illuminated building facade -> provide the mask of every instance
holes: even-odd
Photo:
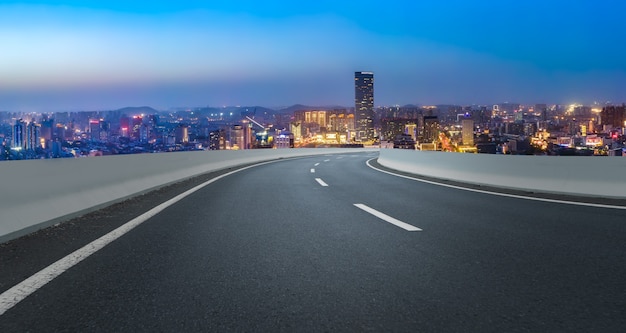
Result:
[[[337,109],[328,112],[328,128],[330,131],[339,132],[354,131],[355,127],[355,121],[354,114],[350,113],[344,109]]]
[[[210,131],[209,136],[209,144],[208,149],[211,150],[223,150],[227,149],[226,145],[227,141],[226,135],[227,135],[226,131],[223,127],[221,129]]]
[[[474,144],[474,121],[471,119],[463,119],[462,122],[462,141],[463,145],[468,146],[473,146]]]
[[[424,116],[423,138],[422,142],[434,142],[438,140],[439,132],[439,122],[437,116]]]
[[[37,148],[42,146],[41,140],[40,129],[40,125],[35,123],[34,121],[30,122],[26,122],[21,119],[18,119],[12,129],[12,135],[11,148],[17,150],[34,150]]]
[[[40,125],[35,123],[36,122],[32,121],[26,126],[27,131],[26,134],[26,143],[25,141],[26,147],[24,147],[28,150],[34,150],[39,147],[41,146],[40,139]]]
[[[294,137],[298,138],[302,137],[302,122],[298,121],[295,121],[290,123],[290,132],[293,133]]]
[[[320,128],[325,128],[327,125],[327,111],[304,111],[304,122],[307,123],[313,123],[317,124]]]
[[[175,141],[177,144],[181,144],[188,143],[189,141],[188,127],[185,125],[180,125],[176,128],[175,135]]]
[[[356,138],[360,141],[366,141],[373,140],[375,135],[374,130],[374,72],[355,72],[355,110],[356,132]]]
[[[419,119],[397,119],[383,119],[381,122],[381,140],[392,140],[397,136],[402,134],[406,134],[410,135],[415,140],[417,137],[417,128],[419,123]]]
[[[244,132],[243,126],[241,125],[235,125],[231,127],[230,128],[229,138],[230,144],[230,148],[236,150],[241,149],[245,149]]]

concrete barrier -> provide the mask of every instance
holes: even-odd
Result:
[[[618,157],[568,156],[532,156],[510,155],[469,154],[391,149],[381,149],[378,162],[385,167],[414,174],[437,178],[489,186],[528,191],[582,196],[626,199],[626,158]]]
[[[87,213],[163,186],[205,173],[240,165],[282,158],[363,151],[363,149],[266,149],[262,150],[184,152],[111,156],[65,159],[9,161],[0,163],[0,243],[10,240],[67,219]]]

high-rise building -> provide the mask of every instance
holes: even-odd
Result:
[[[397,136],[403,134],[407,134],[411,135],[412,139],[417,140],[419,131],[418,124],[420,123],[418,119],[402,119],[393,118],[389,119],[381,119],[381,131],[380,135],[382,140],[393,140]]]
[[[149,139],[150,135],[150,128],[148,124],[141,124],[139,130],[139,141],[142,143],[147,143]]]
[[[462,122],[462,139],[463,145],[468,146],[473,146],[474,144],[474,120],[472,119],[463,119]]]
[[[318,127],[321,128],[326,128],[328,118],[327,111],[304,111],[305,124],[306,123],[315,123],[320,126]]]
[[[92,141],[100,141],[100,120],[98,119],[90,119],[89,124],[89,128],[90,136]]]
[[[130,118],[125,116],[124,116],[120,118],[119,123],[120,124],[119,131],[119,135],[122,137],[128,137],[130,136],[131,128]]]
[[[439,122],[437,116],[424,116],[423,119],[423,142],[434,142],[438,140],[439,134]]]
[[[131,138],[137,141],[140,141],[141,137],[141,135],[140,130],[143,123],[143,116],[133,116],[131,120],[130,135]]]
[[[244,144],[244,137],[243,126],[241,125],[234,125],[230,127],[229,137],[230,145],[231,150],[232,149],[245,149]]]
[[[108,121],[100,120],[100,138],[99,136],[100,141],[101,141],[105,142],[109,140],[110,124],[110,122]]]
[[[13,127],[12,143],[11,147],[15,149],[26,149],[26,136],[27,138],[26,129],[26,122],[25,122],[21,119],[18,119]]]
[[[356,131],[356,136],[357,140],[364,141],[374,140],[374,128],[374,72],[355,72],[355,109]]]
[[[302,137],[302,122],[298,121],[295,121],[290,123],[290,131],[293,133],[294,137],[298,138]]]
[[[341,132],[346,132],[347,130],[354,129],[354,125],[349,124],[349,122],[353,122],[354,119],[352,114],[347,113],[346,110],[340,110],[336,110],[330,111],[328,119],[328,127],[330,131]],[[349,117],[352,116],[352,118]]]
[[[242,126],[243,134],[243,144],[242,149],[251,149],[253,146],[256,139],[255,136],[251,122],[250,124],[249,122],[248,126]],[[267,131],[262,131],[265,132]]]
[[[46,141],[50,141],[53,139],[54,135],[54,119],[45,119],[41,121],[41,137],[45,139]]]
[[[189,142],[188,126],[181,124],[176,127],[175,132],[175,140],[176,144],[184,144]]]
[[[209,132],[209,149],[212,150],[221,150],[225,149],[224,144],[224,139],[225,135],[224,134],[224,130],[214,130]]]
[[[27,125],[26,138],[26,149],[30,150],[34,150],[37,148],[41,146],[40,137],[40,125],[35,123],[36,122],[32,121]]]

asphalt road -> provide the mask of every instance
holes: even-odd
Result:
[[[466,191],[397,177],[369,168],[365,162],[377,156],[373,152],[285,160],[253,167],[217,180],[162,211],[72,267],[0,315],[0,332],[96,332],[281,331],[516,332],[623,332],[626,327],[626,210],[537,201]],[[155,192],[0,246],[0,292],[4,292],[51,263],[175,195],[217,175],[212,174]],[[394,225],[363,209],[383,213]]]

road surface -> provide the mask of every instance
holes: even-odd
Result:
[[[626,210],[523,199],[464,190],[402,178],[374,170],[376,153],[356,153],[291,159],[255,166],[219,178],[146,220],[46,283],[0,314],[0,332],[88,332],[289,331],[508,332],[519,331],[618,332],[626,327]],[[0,291],[6,296],[11,288],[66,255],[182,192],[219,175],[211,174],[154,192],[0,246]]]

